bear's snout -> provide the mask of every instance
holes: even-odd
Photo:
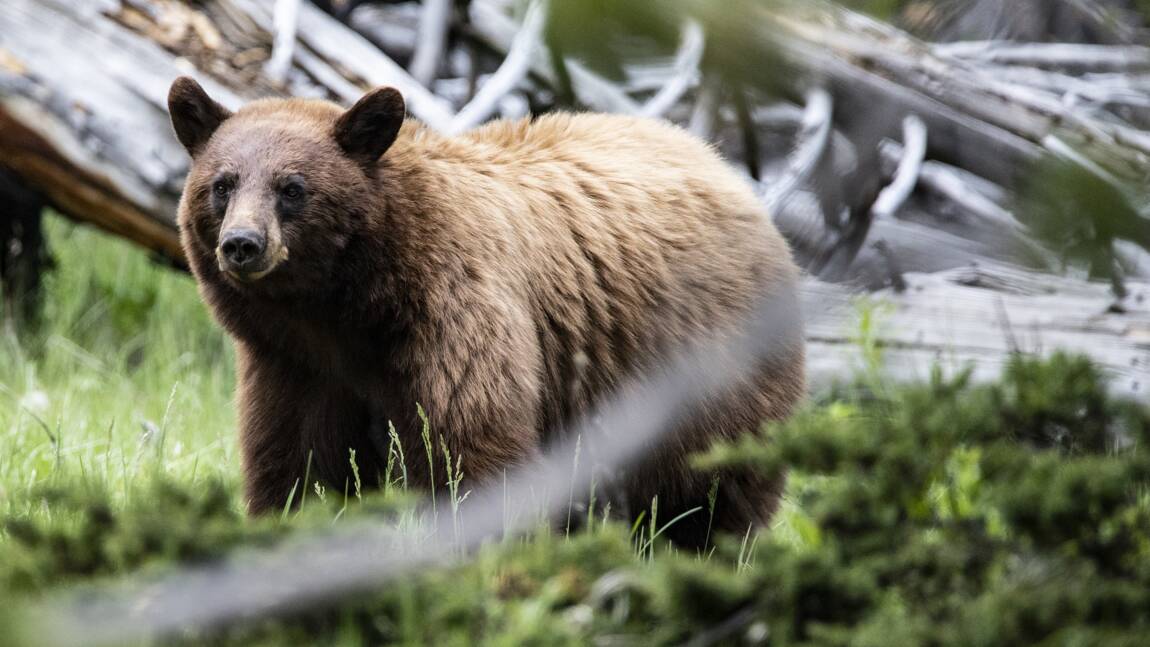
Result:
[[[261,265],[267,248],[267,241],[265,236],[259,232],[252,229],[234,229],[226,232],[222,235],[219,246],[218,253],[222,270],[245,275],[253,270],[258,270]]]

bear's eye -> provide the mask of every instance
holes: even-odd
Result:
[[[295,201],[300,199],[304,196],[304,191],[303,187],[296,183],[292,183],[285,186],[281,191],[282,197],[290,201]]]
[[[219,198],[227,198],[231,190],[231,183],[225,179],[220,179],[213,182],[212,189],[214,195]]]

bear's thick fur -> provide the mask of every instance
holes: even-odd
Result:
[[[182,243],[206,303],[236,341],[240,429],[247,501],[252,513],[280,508],[306,469],[341,489],[351,476],[350,448],[365,479],[384,469],[391,422],[406,456],[408,482],[425,488],[431,485],[416,404],[424,407],[433,437],[441,437],[470,484],[496,479],[506,468],[535,460],[557,432],[629,378],[653,369],[688,342],[738,326],[763,294],[793,296],[798,275],[788,249],[750,188],[709,146],[670,124],[639,118],[590,114],[553,114],[530,120],[491,123],[457,138],[444,137],[405,117],[402,98],[392,89],[373,90],[349,110],[314,100],[260,100],[233,114],[210,99],[195,81],[182,77],[172,85],[169,102],[176,133],[194,158],[178,212]],[[736,388],[679,421],[677,436],[638,467],[622,489],[633,505],[658,495],[660,520],[697,505],[705,508],[714,477],[688,468],[686,454],[787,415],[804,393],[803,345],[798,328],[778,331],[784,349]],[[741,532],[772,513],[778,485],[746,471],[722,474],[713,521],[705,511],[670,534],[687,543],[699,543],[706,526]]]

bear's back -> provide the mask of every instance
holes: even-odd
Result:
[[[483,224],[467,237],[474,242],[497,230],[487,267],[496,267],[512,299],[525,305],[536,325],[544,369],[544,429],[567,421],[626,380],[665,362],[676,349],[745,323],[753,307],[770,293],[792,292],[797,274],[786,245],[748,184],[707,144],[675,126],[650,119],[598,114],[554,114],[529,121],[493,122],[461,138],[479,152],[466,160],[473,177],[463,183],[476,196],[452,217]],[[801,373],[787,377],[796,392],[803,390]],[[778,417],[777,412],[761,411],[762,417]]]

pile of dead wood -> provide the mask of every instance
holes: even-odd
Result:
[[[847,376],[860,347],[884,347],[894,371],[920,377],[936,359],[952,367],[971,363],[988,376],[1008,352],[1071,347],[1092,355],[1118,375],[1123,391],[1145,393],[1150,371],[1150,47],[1127,2],[1096,0],[944,0],[904,2],[903,21],[915,34],[822,0],[735,3],[748,12],[742,17],[785,62],[785,81],[774,95],[730,90],[704,63],[724,44],[707,20],[684,15],[678,51],[631,60],[613,77],[548,46],[546,24],[553,0],[522,3],[500,0],[393,2],[268,0],[7,0],[0,4],[0,187],[6,238],[0,271],[43,256],[24,252],[41,205],[120,235],[177,264],[181,263],[173,213],[188,163],[168,124],[164,99],[172,78],[189,73],[231,108],[260,95],[318,96],[349,103],[373,85],[393,85],[403,92],[413,115],[444,132],[460,132],[489,119],[570,106],[672,119],[711,139],[761,187],[762,195],[809,272],[811,364],[817,376]],[[1104,227],[1080,216],[1103,248],[1094,266],[1067,273],[1057,247],[1019,198],[1043,189],[1035,166],[1049,161],[1083,174],[1124,209]],[[852,296],[878,290],[887,313],[871,341],[860,342]]]

